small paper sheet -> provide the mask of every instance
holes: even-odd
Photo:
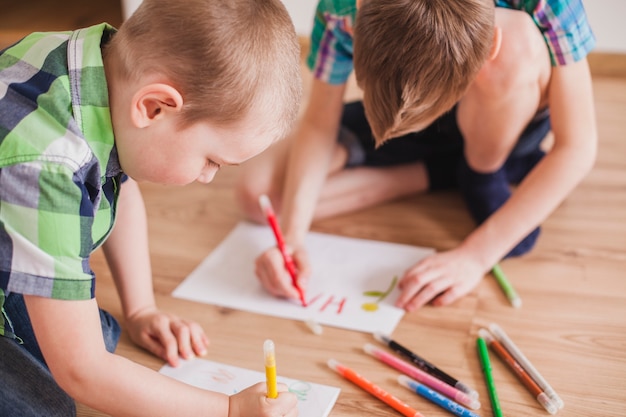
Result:
[[[312,320],[318,323],[363,332],[380,332],[391,334],[403,316],[404,310],[394,307],[393,303],[399,294],[396,284],[381,301],[379,296],[389,290],[395,277],[400,278],[405,270],[429,254],[433,253],[433,249],[386,242],[351,238],[312,232],[308,233],[305,240],[312,271],[306,291],[307,307],[303,307],[297,300],[288,300],[274,297],[263,288],[254,273],[254,260],[264,251],[276,245],[271,227],[241,222],[220,244],[172,293],[176,297],[262,314],[305,321]]]
[[[231,395],[259,382],[265,381],[265,373],[197,358],[190,360],[182,360],[180,365],[175,368],[168,365],[163,366],[159,372],[182,382],[204,389]],[[327,417],[339,396],[340,388],[277,376],[277,382],[286,384],[290,392],[294,393],[298,398],[299,417]]]

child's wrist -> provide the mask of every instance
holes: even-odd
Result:
[[[499,261],[493,258],[488,252],[489,252],[488,248],[481,247],[481,246],[471,235],[459,245],[458,250],[462,252],[464,256],[470,259],[480,266],[481,269],[486,273]]]

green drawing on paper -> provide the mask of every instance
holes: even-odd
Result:
[[[312,387],[310,383],[302,381],[296,381],[288,386],[288,391],[295,394],[299,401],[306,401],[308,392],[310,391]]]
[[[397,276],[394,276],[391,283],[389,287],[385,292],[377,291],[366,291],[362,294],[365,296],[372,297],[379,297],[373,302],[368,302],[361,305],[362,309],[366,311],[371,312],[377,311],[379,307],[379,303],[382,301],[392,292],[396,285],[398,279]]]

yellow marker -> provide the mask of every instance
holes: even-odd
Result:
[[[275,351],[274,344],[272,340],[268,339],[264,343],[265,370],[266,374],[267,394],[267,398],[277,398],[278,394],[277,390],[276,369]]]

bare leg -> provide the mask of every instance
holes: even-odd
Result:
[[[316,220],[361,209],[415,193],[427,190],[428,183],[426,170],[422,162],[379,168],[363,167],[344,169],[347,154],[345,148],[337,144],[332,160],[329,173],[314,214]],[[236,185],[236,197],[245,214],[250,220],[261,223],[265,221],[259,208],[258,196],[267,193],[278,213],[282,205],[282,193],[284,185],[284,178],[290,141],[286,140],[277,144],[262,154],[247,162],[242,166]]]
[[[330,175],[322,191],[322,195],[315,212],[315,219],[319,219],[358,210],[415,193],[426,191],[428,187],[427,173],[423,163],[418,162],[409,164],[377,168],[366,167],[345,169]]]

